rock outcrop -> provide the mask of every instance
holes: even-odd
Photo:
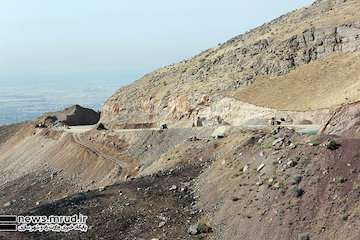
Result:
[[[344,106],[342,106],[335,110],[333,114],[324,127],[325,128],[321,131],[326,134],[332,134],[350,137],[356,137],[360,135],[360,102],[355,103]]]
[[[210,105],[237,91],[240,91],[255,82],[259,78],[285,75],[298,67],[330,56],[337,53],[351,53],[360,51],[360,17],[356,13],[360,11],[360,2],[353,0],[344,1],[334,0],[315,1],[312,6],[298,10],[283,16],[271,22],[230,40],[225,43],[204,52],[191,59],[155,71],[145,76],[133,84],[121,89],[108,100],[103,108],[102,121],[107,124],[132,123],[140,123],[149,122],[154,123],[167,122],[192,121],[198,117],[198,112],[211,110]]]
[[[88,108],[85,108],[79,105],[74,105],[67,108],[62,111],[46,113],[35,121],[38,126],[43,126],[45,127],[57,124],[57,123],[62,124],[69,126],[86,125],[91,125],[95,124],[99,121],[100,117],[100,113]]]
[[[183,62],[157,70],[131,85],[121,89],[106,102],[99,122],[100,114],[76,105],[59,112],[47,113],[36,121],[45,128],[37,128],[30,124],[0,127],[0,181],[2,196],[0,200],[0,214],[60,216],[78,214],[80,209],[90,220],[87,231],[80,236],[84,239],[201,239],[233,240],[237,239],[268,240],[291,239],[358,239],[360,234],[359,208],[360,186],[360,138],[360,69],[360,31],[359,20],[360,0],[318,0],[310,7],[291,13]],[[79,232],[71,231],[66,233],[52,232],[14,233],[13,239],[79,239]],[[69,128],[58,125],[95,125],[89,127]],[[307,108],[291,108],[301,101]],[[321,125],[324,131],[317,134]]]

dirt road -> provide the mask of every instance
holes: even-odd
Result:
[[[321,129],[321,125],[281,125],[282,127],[286,127],[292,129],[293,129],[300,133],[316,133]],[[64,129],[64,131],[75,134],[82,133],[89,131],[95,128],[96,125],[89,125],[85,126],[73,126],[67,129]],[[240,129],[238,130],[247,129],[251,130],[254,129],[267,129],[271,127],[267,125],[242,125],[240,126],[228,126],[234,129]],[[161,130],[158,128],[146,128],[144,129],[117,129],[112,131],[117,132],[124,132],[143,131],[148,131]],[[217,127],[211,127],[215,129]]]
[[[104,159],[105,160],[113,162],[119,169],[122,172],[120,173],[126,174],[127,170],[129,167],[127,163],[126,162],[104,153],[96,148],[91,144],[81,138],[80,134],[72,134],[73,139],[76,143],[90,151],[96,155]]]

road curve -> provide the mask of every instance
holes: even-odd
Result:
[[[105,160],[113,162],[120,170],[121,168],[121,173],[125,173],[128,172],[129,166],[126,162],[119,160],[121,159],[114,158],[114,157],[104,153],[85,141],[81,139],[80,134],[72,134],[72,137],[75,143],[79,144],[82,147],[86,149],[96,155],[104,159]]]

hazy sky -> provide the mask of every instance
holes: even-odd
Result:
[[[310,4],[313,0],[177,0],[28,0],[0,0],[0,81],[15,79],[29,80],[43,77],[55,79],[83,80],[90,78],[102,80],[117,78],[125,82],[144,74],[154,69],[189,57],[272,19],[291,10]]]

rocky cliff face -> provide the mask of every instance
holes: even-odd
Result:
[[[189,60],[157,70],[132,84],[119,90],[106,103],[102,112],[102,121],[108,124],[135,123],[152,122],[150,123],[189,121],[198,117],[201,111],[211,111],[213,104],[226,97],[247,88],[260,78],[285,75],[298,67],[330,56],[337,53],[351,53],[360,51],[360,18],[357,14],[360,10],[360,2],[353,0],[323,0],[315,2],[312,6],[295,11],[242,35],[234,38],[223,44],[202,53]]]

